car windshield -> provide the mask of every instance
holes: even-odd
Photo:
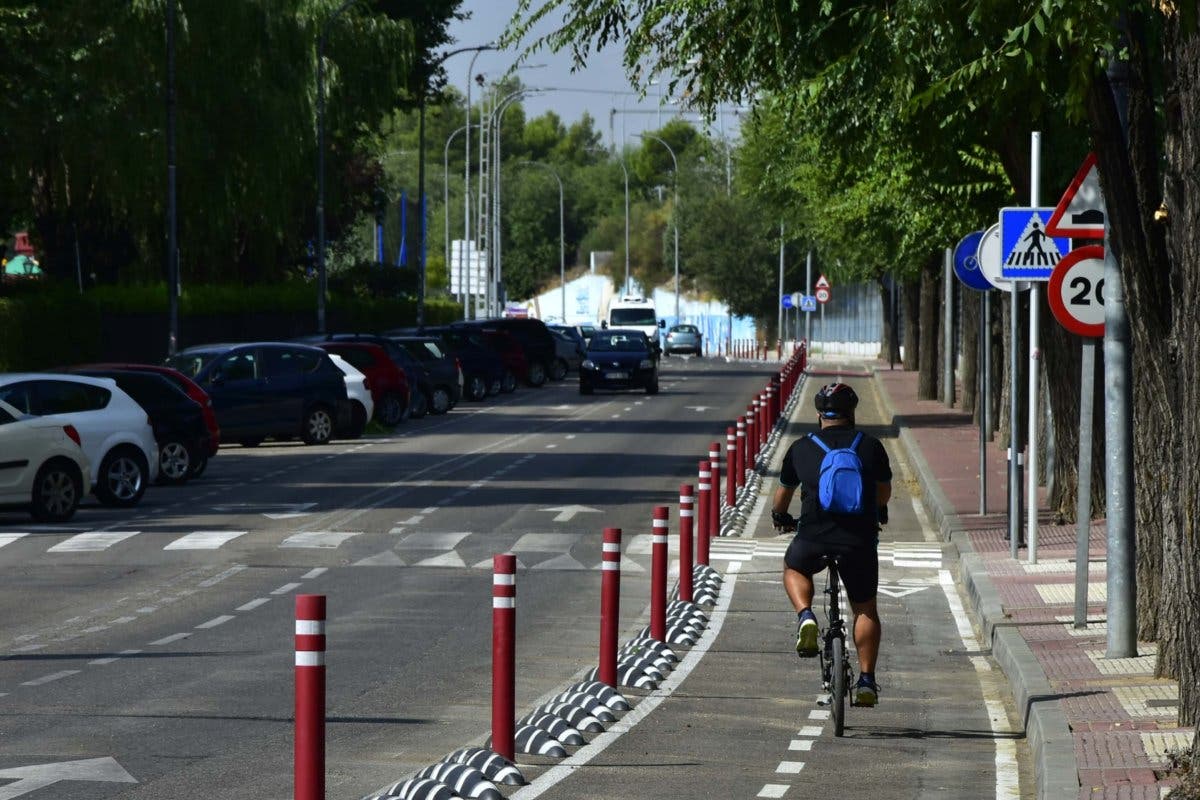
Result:
[[[180,354],[167,359],[166,364],[191,378],[195,378],[207,365],[221,354],[217,351],[209,352],[192,352]]]
[[[670,332],[693,334],[698,333],[698,329],[693,325],[679,325],[672,328]]]
[[[610,313],[610,324],[614,326],[657,326],[654,307],[650,306],[646,307],[612,309]]]
[[[644,335],[638,335],[619,333],[612,333],[594,336],[589,344],[589,350],[599,352],[644,352],[648,349]]]

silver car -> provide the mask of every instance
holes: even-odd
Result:
[[[584,356],[584,349],[577,338],[567,331],[554,326],[549,329],[554,340],[556,351],[556,358],[551,370],[551,379],[556,380],[563,380],[569,371],[578,372]]]
[[[674,353],[689,353],[699,357],[703,354],[702,335],[697,326],[690,324],[679,324],[671,327],[666,333],[663,351],[666,356]]]

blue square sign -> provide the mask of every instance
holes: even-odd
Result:
[[[1071,249],[1068,238],[1054,238],[1045,233],[1046,224],[1055,209],[1050,207],[1010,207],[1001,209],[999,222],[1001,243],[1001,275],[1004,279],[1027,281],[1048,281],[1056,264]]]
[[[817,302],[814,295],[803,295],[801,298],[800,309],[804,312],[813,312],[817,310]]]

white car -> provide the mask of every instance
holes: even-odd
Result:
[[[62,374],[28,373],[24,374],[0,374],[0,399],[21,413],[73,426],[80,436],[82,449],[93,468],[91,482],[92,490],[104,505],[127,507],[138,503],[150,482],[156,478],[159,464],[157,446],[147,413],[111,379]]]
[[[348,438],[358,438],[362,435],[367,423],[373,416],[374,407],[367,377],[337,353],[328,353],[330,358],[344,373],[347,396],[350,406],[350,418],[347,429],[341,433]]]
[[[80,445],[80,436],[74,426],[59,421],[25,415],[7,403],[0,402],[0,506],[19,506],[27,508],[36,520],[47,522],[65,522],[73,516],[90,482],[90,464]]]

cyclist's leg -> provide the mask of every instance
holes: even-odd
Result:
[[[857,548],[842,558],[841,574],[854,617],[854,636],[860,671],[873,675],[880,646],[882,629],[876,602],[878,582],[878,556],[874,544]]]
[[[818,621],[811,608],[815,593],[812,575],[822,569],[819,552],[796,536],[785,553],[783,577],[784,588],[798,615],[796,650],[801,657],[812,657],[818,655]]]

